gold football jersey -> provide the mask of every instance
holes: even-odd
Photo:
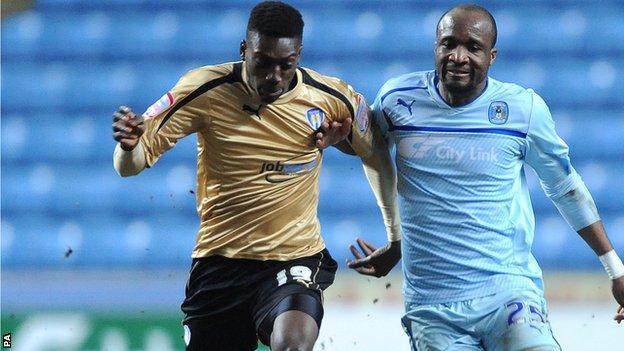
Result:
[[[271,104],[265,105],[247,83],[243,61],[194,69],[183,76],[175,86],[145,112],[146,131],[141,138],[148,168],[153,165],[164,152],[174,146],[178,140],[192,133],[197,133],[197,210],[201,221],[192,257],[219,255],[228,257],[262,260],[289,260],[315,254],[324,248],[317,212],[322,152],[314,144],[314,133],[320,126],[323,120],[340,121],[350,117],[354,120],[350,141],[357,154],[364,155],[372,152],[369,111],[364,99],[342,80],[325,76],[306,68],[296,68],[296,86]]]

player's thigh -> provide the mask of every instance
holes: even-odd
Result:
[[[217,256],[194,259],[186,290],[186,297],[182,305],[182,309],[185,314],[184,325],[187,344],[187,350],[255,350],[257,341],[252,311],[252,302],[255,292],[260,286],[258,277],[261,272],[262,264],[258,262],[233,259]]]
[[[315,313],[310,313],[292,309],[289,309],[278,314],[273,323],[273,328],[270,337],[270,345],[273,350],[312,350],[318,336],[319,328],[319,322],[311,315]]]
[[[326,250],[318,254],[311,256],[277,264],[272,267],[272,273],[259,290],[254,311],[254,315],[260,340],[265,344],[269,345],[277,317],[288,311],[298,311],[310,316],[317,328],[310,328],[310,318],[301,318],[302,323],[285,323],[280,325],[289,330],[281,332],[294,333],[301,333],[307,340],[311,338],[316,339],[324,313],[322,301],[322,291],[333,282],[336,269],[336,263]]]
[[[424,305],[408,307],[407,311],[401,320],[404,329],[410,340],[411,351],[482,351],[484,350],[479,339],[474,334],[467,331],[462,322],[466,319],[460,317],[457,310],[453,308],[451,303],[451,308],[444,305]]]
[[[208,318],[198,318],[185,321],[184,328],[184,338],[187,351],[249,351],[256,350],[257,346],[257,337],[254,324],[248,314],[235,316],[225,320],[215,320]]]
[[[484,343],[487,351],[523,351],[527,350],[540,351],[557,351],[561,349],[552,332],[545,301],[538,293],[530,292],[517,292],[514,297],[507,297],[505,301],[501,301],[500,307],[490,316],[488,332],[484,339]]]

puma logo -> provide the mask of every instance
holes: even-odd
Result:
[[[412,113],[412,106],[415,102],[415,100],[412,100],[410,104],[407,104],[403,99],[399,98],[396,105],[400,105],[405,107],[407,108],[410,115],[411,117]]]

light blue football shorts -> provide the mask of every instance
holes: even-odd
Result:
[[[402,320],[403,327],[410,338],[412,351],[457,351],[461,350],[516,351],[539,347],[544,350],[560,351],[561,347],[553,336],[547,313],[546,303],[541,293],[531,291],[515,290],[464,301],[429,305],[421,305],[406,303],[406,313]]]

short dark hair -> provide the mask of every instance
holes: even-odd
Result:
[[[301,13],[295,8],[285,3],[278,1],[265,1],[258,4],[252,9],[247,26],[247,31],[255,31],[262,34],[274,37],[302,37],[304,24]]]
[[[439,19],[436,27],[436,31],[439,26],[442,19],[449,13],[456,10],[462,10],[470,12],[476,12],[485,16],[489,20],[492,27],[492,47],[496,46],[497,38],[497,27],[496,22],[492,14],[488,10],[481,6],[474,4],[462,4],[464,5],[459,5],[452,8],[445,12]]]

